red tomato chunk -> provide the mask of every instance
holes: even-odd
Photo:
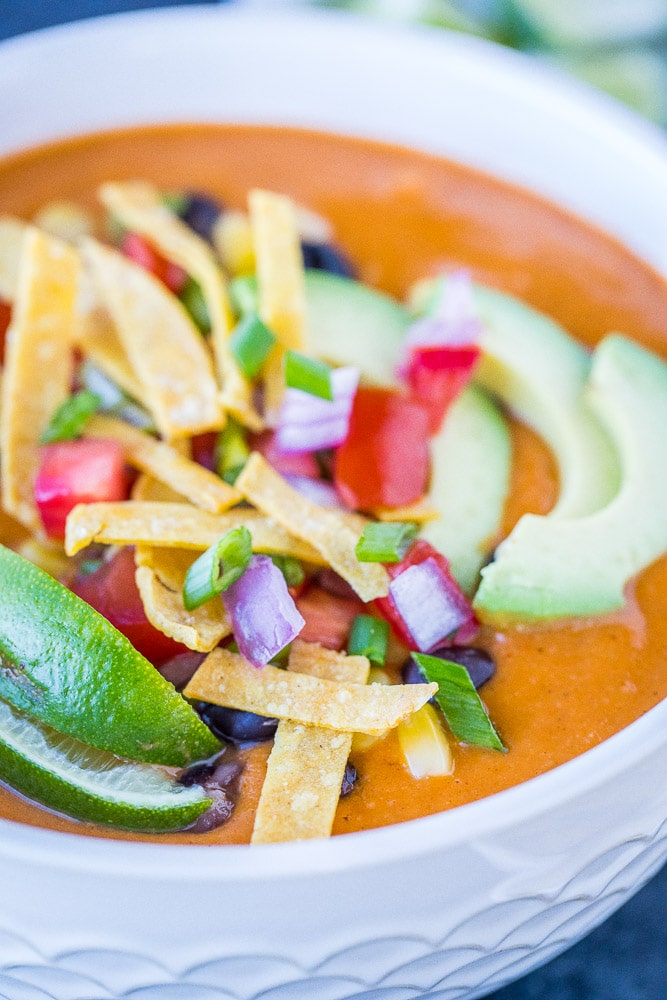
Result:
[[[182,291],[187,279],[187,274],[183,269],[169,261],[153,249],[148,242],[136,233],[128,232],[124,236],[121,248],[124,255],[163,282],[170,291],[177,295]]]
[[[428,348],[415,349],[412,353],[407,376],[413,398],[425,408],[429,415],[429,430],[431,434],[436,434],[440,428],[448,408],[470,381],[476,364],[481,354],[480,347],[473,346]]]
[[[4,356],[6,333],[10,323],[12,310],[10,305],[0,300],[0,364],[4,363]]]
[[[336,453],[334,472],[335,484],[345,503],[352,509],[368,510],[378,507],[394,507],[409,504],[419,499],[425,492],[429,468],[429,454],[428,447],[429,421],[428,414],[420,405],[398,392],[388,389],[360,387],[356,393],[351,416],[348,436]]]
[[[34,488],[35,498],[45,530],[50,537],[60,539],[64,537],[66,520],[69,513],[77,504],[101,501],[119,501],[127,499],[128,481],[125,469],[123,449],[117,441],[104,439],[65,441],[47,445],[42,448],[41,464],[37,475]]]

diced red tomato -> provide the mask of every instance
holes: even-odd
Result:
[[[135,580],[135,567],[133,549],[126,547],[119,550],[115,556],[91,574],[77,578],[72,587],[73,591],[106,618],[129,639],[133,646],[153,664],[160,665],[176,655],[189,652],[186,647],[161,633],[147,619]]]
[[[10,323],[12,310],[10,305],[0,300],[0,364],[4,362],[4,353],[6,333]]]
[[[425,492],[429,468],[429,453],[428,448],[429,422],[427,412],[413,400],[394,390],[378,388],[360,387],[357,391],[353,405],[348,436],[336,453],[334,468],[334,481],[341,496],[349,508],[365,510],[381,507],[394,507],[409,504],[419,499]]]
[[[305,476],[311,478],[320,478],[320,469],[314,454],[309,452],[301,453],[287,453],[282,451],[277,447],[275,434],[272,430],[256,435],[252,435],[249,443],[252,449],[260,452],[281,475],[290,474]]]
[[[117,441],[103,439],[84,439],[73,441],[64,441],[47,445],[42,448],[41,463],[35,480],[34,495],[45,530],[51,538],[64,538],[67,515],[79,503],[123,500],[127,498],[128,480],[125,469],[123,449]]]
[[[182,291],[187,279],[187,274],[183,269],[169,261],[152,248],[150,244],[142,237],[136,233],[130,231],[125,234],[121,247],[123,254],[163,282],[170,291],[177,295]]]
[[[192,457],[194,461],[210,471],[215,472],[217,467],[216,458],[216,452],[218,436],[218,432],[213,431],[200,434],[192,438]]]
[[[296,604],[306,623],[298,638],[308,642],[316,642],[330,649],[338,651],[346,647],[353,620],[357,615],[365,612],[366,607],[361,600],[355,597],[340,597],[332,594],[313,584],[296,599]]]
[[[418,348],[412,351],[406,375],[413,398],[427,410],[429,417],[429,432],[434,435],[439,430],[448,408],[469,382],[481,353],[480,347],[474,345],[459,347],[448,347]]]
[[[385,565],[390,577],[394,579],[411,566],[418,565],[429,559],[434,560],[442,574],[451,600],[461,611],[466,620],[459,628],[455,638],[458,643],[470,642],[477,632],[478,626],[471,604],[452,575],[447,558],[424,539],[419,539],[413,543],[403,560],[399,563]],[[377,599],[374,603],[378,611],[392,626],[399,638],[411,649],[416,649],[417,646],[395,605],[391,595]]]

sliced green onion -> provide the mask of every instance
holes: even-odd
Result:
[[[314,396],[330,401],[334,400],[331,376],[331,368],[323,362],[289,349],[285,356],[285,380],[288,387],[300,390]]]
[[[176,190],[163,192],[161,196],[163,204],[175,215],[180,216],[187,208],[191,197],[187,193]]]
[[[249,565],[252,555],[252,542],[250,533],[244,525],[229,531],[194,562],[187,571],[183,592],[183,602],[187,610],[194,610],[220,593],[241,577]]]
[[[368,522],[355,548],[357,557],[360,562],[373,562],[396,563],[402,560],[417,534],[417,525],[410,523],[388,522]]]
[[[250,454],[250,449],[247,441],[245,429],[236,421],[229,416],[227,423],[219,435],[217,440],[216,455],[217,473],[228,484],[233,485],[244,466]]]
[[[211,329],[210,319],[206,302],[199,283],[192,278],[188,278],[179,294],[179,299],[202,334],[207,335]]]
[[[389,624],[384,620],[372,616],[360,614],[355,617],[348,642],[348,655],[364,655],[375,665],[383,666],[385,662],[389,637]]]
[[[78,438],[82,433],[88,420],[100,408],[102,401],[100,396],[88,390],[81,390],[70,397],[58,407],[40,438],[40,443],[45,444]]]
[[[465,667],[457,663],[424,654],[412,653],[413,658],[429,682],[436,682],[439,687],[435,697],[453,734],[460,740],[469,744],[502,751],[506,749],[496,731]]]
[[[272,555],[271,558],[273,562],[282,572],[288,587],[297,587],[301,585],[305,578],[305,573],[301,564],[296,558],[289,556]]]
[[[251,380],[255,378],[261,369],[276,341],[276,337],[255,313],[242,318],[233,331],[230,338],[230,349],[244,375]]]

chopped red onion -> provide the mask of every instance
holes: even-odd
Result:
[[[320,477],[320,469],[316,457],[310,453],[297,454],[283,451],[279,448],[274,431],[265,431],[260,434],[251,436],[250,441],[252,449],[260,452],[266,459],[281,475],[294,474],[299,476],[315,478]]]
[[[410,353],[416,348],[425,347],[459,347],[478,344],[482,330],[482,325],[475,309],[470,274],[463,269],[452,273],[446,277],[434,311],[413,323],[410,327],[402,346],[402,353],[399,365],[399,376],[404,377],[409,364]]]
[[[435,559],[428,558],[423,562],[410,566],[391,581],[389,591],[391,597],[419,651],[428,652],[436,648],[470,619],[467,603],[463,604],[458,588],[454,589],[441,571]]]
[[[235,641],[242,656],[258,668],[264,666],[298,635],[305,623],[288,590],[283,574],[267,555],[255,555],[244,574],[222,593],[222,599],[231,619]]]
[[[321,479],[315,479],[310,477],[288,473],[283,478],[301,495],[324,508],[348,510],[333,484]]]
[[[276,444],[284,452],[307,452],[339,446],[347,435],[350,416],[360,374],[356,368],[346,367],[332,370],[331,377],[333,401],[325,400],[300,390],[291,388],[286,389],[276,432]]]

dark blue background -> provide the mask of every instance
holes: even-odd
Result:
[[[667,867],[646,888],[586,939],[540,970],[497,992],[488,1000],[667,1000]],[[155,0],[148,2],[129,0],[0,0],[0,39],[45,26],[94,15],[146,8],[177,6],[175,0]],[[188,0],[178,0],[184,6]]]

